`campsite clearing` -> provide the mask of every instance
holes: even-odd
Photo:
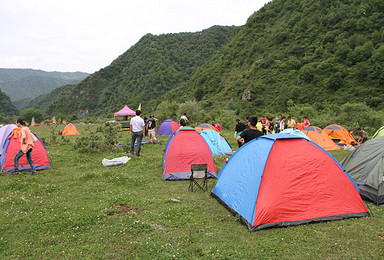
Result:
[[[382,247],[384,240],[384,208],[365,202],[374,217],[350,219],[281,228],[266,229],[250,233],[242,223],[207,193],[199,191],[195,193],[188,192],[189,181],[162,181],[163,150],[169,136],[159,136],[162,145],[143,145],[140,158],[135,157],[122,166],[104,168],[101,162],[103,158],[112,158],[127,155],[123,152],[119,153],[106,152],[93,154],[80,154],[72,147],[76,139],[90,134],[84,131],[85,126],[78,125],[80,136],[59,137],[59,142],[55,144],[46,143],[49,138],[49,127],[30,127],[45,143],[52,168],[37,172],[35,176],[23,172],[17,176],[3,175],[0,182],[0,258],[43,258],[47,259],[64,258],[118,259],[129,258],[145,259],[149,258],[168,259],[228,259],[297,258],[311,259],[326,258],[357,258],[380,259],[384,258]],[[223,167],[225,156],[213,158],[218,172]],[[331,152],[339,162],[349,153],[341,150]],[[237,147],[232,132],[222,132],[233,147]],[[130,141],[129,133],[121,131],[120,136],[122,144]],[[217,180],[209,179],[207,188],[212,189]]]

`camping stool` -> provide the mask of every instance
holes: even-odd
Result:
[[[190,182],[188,190],[192,192],[196,192],[196,190],[200,189],[205,192],[206,190],[207,192],[207,164],[193,164],[192,163],[191,168]]]

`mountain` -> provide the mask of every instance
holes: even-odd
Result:
[[[197,70],[193,77],[185,83],[167,94],[167,99],[189,100],[193,97],[201,101],[208,107],[218,107],[260,114],[274,112],[284,112],[293,104],[310,104],[321,110],[326,103],[338,104],[362,102],[375,109],[384,109],[384,0],[274,0],[252,15],[231,41],[209,61]]]
[[[29,100],[43,94],[47,93],[60,86],[68,84],[76,84],[89,75],[90,74],[79,72],[48,72],[39,70],[25,69],[0,69],[0,87],[11,99],[14,102],[22,100],[25,104],[25,100]]]
[[[12,103],[10,99],[5,93],[0,90],[0,121],[4,121],[4,117],[14,116],[19,114],[19,111],[17,107]]]
[[[133,46],[108,66],[91,75],[74,87],[68,92],[62,91],[60,95],[53,96],[49,95],[50,100],[45,103],[44,107],[40,107],[46,114],[61,113],[66,114],[75,113],[80,116],[87,115],[106,115],[121,109],[126,103],[135,108],[141,103],[146,107],[155,109],[162,100],[162,96],[175,87],[189,79],[197,69],[211,58],[224,46],[228,43],[238,30],[236,26],[214,26],[200,32],[156,35],[148,34],[144,36]],[[29,105],[36,108],[39,102],[43,102],[44,96],[34,101]]]
[[[60,112],[64,114],[76,113],[80,116],[87,115],[105,115],[116,111],[126,104],[134,108],[140,103],[149,110],[154,108],[164,100],[183,102],[196,99],[206,111],[232,110],[237,114],[258,114],[286,113],[296,105],[304,105],[310,107],[312,111],[322,111],[332,106],[332,113],[326,116],[334,117],[340,113],[339,107],[348,102],[359,108],[360,104],[376,111],[384,110],[384,0],[273,0],[252,15],[243,27],[225,27],[215,26],[201,32],[193,33],[168,34],[156,36],[148,34],[110,65],[91,75],[67,92],[55,97],[43,111],[50,114]]]

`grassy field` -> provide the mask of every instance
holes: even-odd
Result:
[[[160,137],[161,145],[142,145],[142,158],[133,157],[126,165],[104,168],[101,162],[104,157],[110,159],[126,155],[123,151],[91,154],[80,154],[72,147],[79,136],[69,136],[55,144],[47,144],[47,148],[52,165],[51,169],[40,171],[33,177],[28,173],[22,173],[16,176],[4,175],[0,177],[0,259],[30,258],[53,259],[57,258],[124,259],[260,259],[264,258],[293,259],[384,259],[384,208],[366,202],[374,217],[341,220],[281,228],[268,229],[250,233],[240,221],[207,193],[199,191],[195,193],[188,192],[189,181],[162,181],[163,150],[168,137]],[[30,128],[41,138],[49,141],[49,129],[45,126]],[[130,139],[129,132],[123,131],[119,133],[120,142],[128,143]],[[338,161],[342,160],[348,152],[340,151],[332,153]],[[218,172],[223,165],[225,157],[215,158]],[[236,147],[231,132],[223,132],[235,149]],[[215,184],[216,180],[210,179],[208,184],[211,190]],[[84,126],[78,125],[78,129],[84,137]]]

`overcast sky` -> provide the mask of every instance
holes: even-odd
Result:
[[[115,59],[139,41],[141,37],[148,33],[157,35],[166,33],[193,32],[204,30],[214,25],[244,25],[249,17],[271,0],[106,0],[0,0],[0,68],[29,68],[50,71],[72,72],[77,71],[92,73],[107,66]]]

